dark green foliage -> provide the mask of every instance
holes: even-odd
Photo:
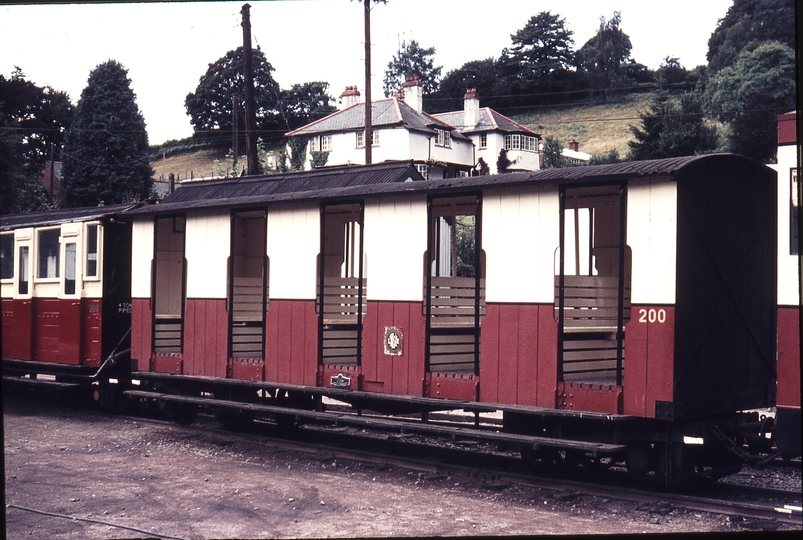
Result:
[[[72,120],[73,108],[66,93],[53,90],[49,87],[39,87],[27,80],[18,67],[9,80],[0,74],[0,186],[0,214],[36,211],[51,208],[52,204],[46,192],[37,179],[51,156],[51,144],[54,151],[53,156],[59,161],[65,130]]]
[[[383,88],[385,97],[394,97],[408,76],[418,76],[421,82],[423,94],[431,94],[437,90],[442,69],[442,66],[434,66],[435,47],[422,48],[416,40],[411,40],[409,43],[405,41],[401,43],[400,49],[388,64],[384,74]]]
[[[795,45],[795,0],[735,0],[712,34],[708,44],[709,49],[707,55],[709,68],[715,73],[725,67],[733,65],[740,54],[746,50],[752,50],[762,43],[770,41],[777,41],[793,49]]]
[[[474,172],[473,176],[484,176],[490,174],[490,168],[488,164],[484,160],[481,156],[477,162]]]
[[[281,99],[279,104],[287,130],[293,130],[335,112],[337,108],[332,104],[333,98],[327,93],[329,86],[328,82],[315,81],[299,84],[293,84],[290,90],[281,90]]]
[[[677,91],[688,86],[684,84],[688,75],[688,70],[680,63],[678,58],[667,56],[655,72],[655,80],[660,88],[669,91]]]
[[[233,101],[237,101],[240,116],[239,127],[244,136],[245,89],[243,68],[244,64],[243,47],[238,47],[208,66],[207,72],[201,77],[195,92],[187,95],[185,101],[185,107],[194,129],[194,137],[211,142],[225,148],[231,147],[233,126]],[[280,89],[272,76],[273,68],[260,49],[252,50],[252,67],[254,87],[254,98],[257,136],[269,141],[280,139],[287,128],[279,107]],[[242,143],[243,149],[245,142],[243,138]]]
[[[591,159],[589,160],[588,165],[598,165],[618,163],[623,161],[620,157],[618,152],[615,148],[605,153],[592,155]]]
[[[492,57],[487,59],[471,61],[464,64],[459,69],[450,71],[442,78],[437,92],[429,97],[425,102],[425,109],[430,112],[439,112],[461,110],[463,106],[463,97],[468,89],[475,88],[479,97],[483,100],[483,106],[498,108],[497,89],[499,79],[496,75],[495,63]]]
[[[496,163],[497,167],[497,172],[500,174],[509,172],[508,171],[509,166],[513,163],[507,156],[507,150],[503,148],[500,152]]]
[[[722,68],[709,81],[707,91],[714,112],[718,113],[721,119],[729,124],[729,150],[763,162],[773,161],[777,145],[776,116],[794,109],[796,104],[795,52],[787,46],[776,42],[767,42],[751,50],[744,50],[733,65]]]
[[[288,138],[285,149],[281,153],[279,159],[279,168],[280,172],[297,171],[303,170],[306,159],[306,151],[309,141],[309,137],[298,136]],[[289,159],[289,168],[287,163]],[[328,160],[328,152],[326,152]]]
[[[136,102],[136,96],[131,88],[126,69],[118,62],[110,60],[99,65],[90,73],[87,85],[83,91],[75,112],[75,116],[66,137],[63,155],[62,205],[66,207],[90,206],[144,200],[150,196],[153,172],[148,159],[149,146],[145,123]]]
[[[543,158],[542,169],[548,169],[561,168],[569,165],[568,160],[561,154],[564,148],[560,142],[554,137],[550,136],[545,136],[543,144]]]
[[[620,29],[621,17],[620,12],[615,12],[610,20],[600,17],[600,25],[596,34],[590,39],[577,51],[576,58],[577,65],[586,75],[589,87],[593,89],[613,89],[630,86],[635,82],[628,74],[632,46],[629,36]]]
[[[701,99],[697,95],[690,93],[683,94],[680,98],[674,98],[664,92],[654,98],[647,113],[640,113],[641,127],[630,126],[635,140],[628,143],[630,150],[629,158],[636,160],[653,159],[696,155],[716,152],[719,142],[715,128],[705,123]]]
[[[311,154],[311,162],[312,168],[325,167],[327,162],[330,152],[326,151],[312,151]]]

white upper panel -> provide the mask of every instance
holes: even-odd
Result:
[[[186,222],[185,251],[185,256],[187,263],[187,298],[226,298],[227,292],[227,263],[230,252],[230,215],[228,211],[212,211],[188,214]]]
[[[797,257],[791,254],[790,245],[790,217],[792,197],[792,176],[797,166],[797,145],[788,145],[778,147],[777,160],[777,165],[769,165],[777,171],[778,188],[777,192],[778,200],[777,214],[778,222],[777,236],[778,254],[778,262],[777,301],[779,305],[793,306],[799,303],[799,282]]]
[[[151,262],[153,258],[154,248],[154,226],[152,218],[145,218],[145,219],[134,221],[132,229],[132,298],[149,298],[151,295]]]
[[[486,255],[486,302],[552,303],[554,299],[554,274],[553,265],[554,253],[559,244],[559,202],[557,186],[540,186],[536,188],[515,189],[485,192],[482,204],[482,246]]]
[[[677,215],[677,184],[669,179],[652,179],[650,180],[631,180],[628,185],[627,243],[632,249],[632,266],[631,283],[633,304],[674,304],[676,291]]]
[[[309,204],[277,209],[270,209],[268,213],[268,237],[267,241],[269,261],[269,294],[272,299],[315,299],[316,289],[316,258],[320,249],[320,210],[318,204]]]
[[[421,196],[375,200],[366,203],[364,213],[364,250],[366,257],[367,299],[373,300],[422,301],[423,289],[424,254],[427,247],[427,211],[426,198]]]

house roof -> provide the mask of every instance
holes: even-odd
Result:
[[[435,134],[435,129],[440,129],[452,132],[452,138],[467,139],[456,130],[453,125],[426,113],[419,113],[402,100],[395,98],[391,98],[372,102],[372,127],[404,126],[409,130],[418,131],[430,134]],[[289,137],[312,135],[327,133],[363,130],[365,125],[365,104],[363,101],[285,134]]]
[[[492,131],[500,131],[504,132],[524,134],[540,138],[540,134],[534,132],[524,126],[488,107],[479,108],[478,115],[478,122],[476,126],[469,127],[464,125],[464,111],[456,111],[439,113],[432,115],[436,118],[455,127],[464,134],[469,133]]]

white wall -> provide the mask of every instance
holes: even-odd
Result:
[[[188,214],[186,219],[185,252],[187,279],[186,298],[196,298],[222,299],[227,297],[227,261],[230,254],[230,215],[228,210],[215,210]]]
[[[269,293],[271,299],[299,299],[314,300],[316,296],[316,258],[320,250],[320,209],[318,204],[307,204],[274,209],[268,211],[267,248],[270,261],[269,276]]]
[[[151,294],[151,263],[153,259],[154,249],[154,225],[152,217],[147,217],[134,221],[132,229],[132,298],[150,298]]]
[[[421,301],[423,296],[424,253],[427,248],[427,213],[426,196],[380,199],[367,202],[364,211],[364,250],[366,255],[367,299],[374,300]]]
[[[778,148],[777,157],[777,165],[770,165],[777,171],[778,188],[777,192],[778,200],[778,238],[778,262],[777,301],[779,305],[793,306],[799,303],[799,281],[797,257],[790,254],[790,223],[791,171],[797,167],[797,145],[785,145]]]
[[[632,249],[631,298],[632,304],[674,304],[676,296],[677,208],[677,188],[676,182],[666,179],[631,180],[628,185],[627,218],[627,243]]]
[[[557,185],[486,192],[483,197],[482,208],[482,245],[486,255],[486,301],[491,302],[553,303],[554,299],[554,254],[559,244],[559,202]]]

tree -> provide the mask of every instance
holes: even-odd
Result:
[[[185,99],[185,107],[194,129],[194,137],[210,142],[222,147],[230,147],[232,141],[233,123],[233,103],[237,103],[238,111],[245,111],[244,60],[243,47],[238,47],[216,61],[210,64],[206,72],[200,79],[195,92],[188,94]],[[281,94],[279,86],[271,76],[274,69],[260,49],[252,51],[252,63],[256,125],[257,135],[267,141],[280,140],[287,128],[287,123],[283,121],[279,101]]]
[[[568,160],[563,156],[562,152],[564,148],[557,138],[551,136],[547,136],[544,138],[543,149],[543,163],[542,165],[544,169],[550,169],[566,167],[568,164]]]
[[[744,50],[753,50],[762,43],[776,41],[794,49],[795,45],[795,0],[734,0],[733,4],[728,10],[724,18],[720,20],[709,40],[707,56],[709,69],[714,73],[725,67],[733,65]]]
[[[412,40],[408,43],[403,41],[397,53],[388,64],[384,77],[383,88],[385,97],[393,97],[402,86],[408,76],[418,76],[422,86],[422,92],[427,95],[437,91],[442,68],[442,66],[434,66],[435,47],[422,48],[416,40]]]
[[[52,206],[45,190],[37,180],[51,154],[51,147],[59,157],[65,130],[72,120],[73,108],[66,93],[54,90],[49,87],[39,87],[26,79],[22,70],[16,68],[9,80],[0,74],[0,180],[3,187],[0,194],[0,213],[19,213],[46,209]]]
[[[553,93],[563,91],[570,82],[571,75],[570,71],[574,63],[574,54],[571,48],[574,42],[572,37],[573,32],[566,27],[565,19],[556,14],[546,11],[531,17],[526,25],[511,36],[512,45],[509,51],[503,51],[499,64],[500,72],[510,93],[515,94]],[[554,97],[541,96],[539,101],[557,101]],[[524,102],[532,103],[537,100],[525,99]]]
[[[287,129],[292,130],[324,117],[336,111],[336,107],[332,105],[333,99],[327,92],[329,86],[328,82],[315,81],[301,84],[293,84],[290,90],[281,90],[279,107],[284,119]]]
[[[631,81],[627,74],[632,46],[629,36],[620,29],[621,15],[617,10],[609,21],[601,16],[599,29],[595,35],[586,42],[576,54],[576,65],[587,74],[589,81],[589,87],[597,89],[612,89],[629,85]]]
[[[634,160],[653,159],[696,155],[710,153],[717,149],[719,141],[715,128],[706,123],[700,97],[692,93],[685,93],[679,98],[672,97],[666,93],[661,93],[654,98],[647,113],[640,113],[642,128],[629,126],[636,141],[629,141],[630,153],[629,157]]]
[[[450,71],[441,79],[438,90],[429,100],[432,105],[428,110],[435,112],[453,111],[462,109],[465,92],[471,88],[476,88],[478,95],[485,101],[484,105],[493,108],[497,108],[496,87],[499,80],[495,67],[494,58],[466,62],[458,69]]]
[[[501,149],[496,163],[497,167],[497,172],[500,174],[508,172],[508,167],[514,163],[510,160],[507,155],[507,149]]]
[[[63,156],[62,202],[65,207],[90,206],[144,200],[151,192],[153,172],[148,157],[148,137],[144,120],[136,102],[136,96],[130,86],[131,82],[127,75],[128,71],[117,61],[109,60],[97,66],[90,74],[88,81],[76,108],[74,119],[66,135]]]
[[[719,114],[720,119],[729,124],[729,150],[763,162],[770,162],[774,157],[777,145],[776,115],[796,108],[795,52],[789,46],[776,42],[767,42],[751,50],[745,49],[738,57],[734,65],[722,68],[710,79],[706,90],[714,111]]]
[[[676,90],[682,87],[688,75],[688,70],[680,63],[678,58],[666,56],[663,61],[655,73],[655,78],[656,82],[660,88],[670,90]]]

